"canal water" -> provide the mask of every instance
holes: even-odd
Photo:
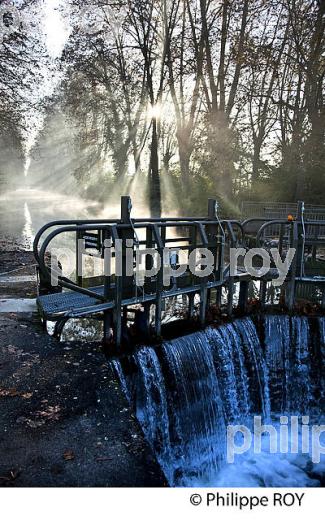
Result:
[[[99,218],[103,217],[104,207],[92,201],[86,201],[71,195],[56,194],[51,192],[26,188],[14,191],[6,192],[0,194],[0,236],[3,237],[13,238],[27,250],[32,250],[32,246],[35,235],[40,228],[49,221],[65,219],[92,218]]]

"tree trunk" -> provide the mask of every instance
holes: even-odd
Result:
[[[179,155],[180,166],[182,185],[184,190],[184,194],[187,195],[190,189],[190,159],[192,151],[191,149],[190,138],[187,132],[183,128],[179,128],[177,132],[178,149]]]
[[[255,138],[254,143],[253,161],[252,168],[252,188],[254,191],[254,183],[258,181],[259,180],[260,166],[260,162],[261,144],[260,140],[256,139]]]
[[[233,183],[234,155],[233,137],[230,130],[228,117],[224,111],[218,110],[213,111],[211,119],[211,139],[212,165],[217,180],[216,191],[219,195],[226,203],[232,200],[233,194]]]
[[[189,179],[190,175],[189,171],[190,167],[189,168],[190,162],[190,155],[188,151],[189,150],[183,151],[179,150],[180,164],[181,175],[183,188],[186,195],[188,194],[190,190],[190,186]]]
[[[149,182],[149,204],[151,217],[156,218],[154,217],[161,218],[161,191],[160,178],[159,167],[158,144],[157,119],[153,117],[152,122],[152,133],[151,150],[150,159]]]

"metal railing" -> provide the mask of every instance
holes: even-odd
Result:
[[[265,202],[243,201],[241,205],[241,212],[242,218],[249,219],[247,218],[259,217],[267,219],[285,219],[289,214],[296,218],[297,216],[298,207],[297,203],[277,202]],[[304,215],[307,220],[325,220],[325,206],[320,205],[304,204]]]
[[[49,287],[54,273],[59,287],[92,299],[92,304],[88,303],[75,310],[71,309],[62,319],[75,315],[82,316],[103,312],[104,322],[104,336],[113,327],[116,345],[121,344],[123,309],[141,303],[148,316],[152,303],[155,307],[155,333],[158,338],[161,333],[163,299],[180,295],[187,295],[189,303],[188,316],[193,316],[195,295],[199,295],[199,320],[202,326],[205,324],[207,307],[211,297],[211,290],[215,291],[215,301],[220,307],[222,288],[228,289],[227,312],[232,315],[234,302],[235,284],[240,283],[239,304],[245,310],[248,297],[248,285],[252,279],[245,271],[238,276],[229,273],[229,250],[236,247],[247,248],[253,236],[255,247],[276,247],[283,258],[289,247],[297,250],[284,286],[286,304],[289,309],[293,309],[297,284],[310,283],[310,278],[306,277],[304,270],[306,253],[310,250],[316,259],[316,249],[325,244],[325,223],[323,219],[304,219],[303,203],[299,203],[296,219],[260,217],[253,217],[240,222],[236,220],[220,220],[215,212],[216,201],[209,199],[208,215],[202,218],[184,217],[131,219],[131,202],[129,197],[122,197],[121,218],[105,220],[67,220],[50,222],[40,229],[34,240],[34,252],[42,278]],[[145,276],[143,286],[139,289],[134,270],[131,274],[126,272],[126,254],[127,242],[132,239],[132,259],[137,258],[138,253],[147,249],[154,249],[163,265],[165,248],[173,248],[188,255],[197,248],[208,248],[213,254],[214,268],[212,274],[203,278],[194,275],[187,266],[182,276],[172,281],[168,287],[164,286],[163,270],[159,269],[156,274]],[[96,248],[101,259],[105,260],[105,241],[111,240],[111,258],[116,260],[118,239],[122,244],[122,276],[114,272],[103,272],[101,290],[84,286],[84,273],[79,271],[81,267],[78,251],[79,240],[86,242],[83,254],[91,254],[92,248]],[[75,246],[76,279],[66,278],[60,271],[54,272],[48,261],[47,254],[53,241],[64,234],[72,235]],[[267,285],[270,281],[270,276],[261,279],[260,300],[264,306]],[[145,257],[146,271],[150,270],[154,259]]]

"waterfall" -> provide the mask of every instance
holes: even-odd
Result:
[[[269,383],[268,370],[256,329],[251,319],[247,318],[241,320],[237,320],[234,324],[235,329],[240,339],[243,350],[246,355],[247,363],[251,374],[250,379],[250,385],[253,392],[254,389],[254,408],[253,412],[262,414],[264,418],[268,418],[270,414],[270,408]]]
[[[318,385],[316,385],[316,393],[319,388],[319,394],[318,396],[322,407],[324,407],[325,397],[325,318],[319,318],[318,323],[319,321],[319,341],[316,343],[319,343],[319,348],[318,353],[314,357],[318,360],[317,366],[318,370],[315,371],[314,379],[316,379],[321,383]]]
[[[308,412],[312,397],[310,393],[310,371],[309,328],[308,319],[305,317],[265,316],[265,356],[270,376],[271,398],[272,409],[280,413],[298,413],[302,414]]]
[[[163,362],[167,369],[166,374],[168,382],[168,398],[170,405],[170,423],[171,435],[174,447],[174,481],[179,485],[185,485],[190,481],[194,484],[207,484],[218,470],[225,459],[225,449],[226,435],[224,411],[213,356],[212,348],[205,333],[198,333],[163,344],[162,352]]]
[[[269,372],[269,377],[271,389],[271,405],[272,409],[276,409],[282,412],[285,410],[287,385],[286,377],[288,373],[288,366],[290,342],[290,319],[286,316],[265,316],[265,357]]]
[[[157,456],[158,460],[163,468],[168,479],[171,480],[171,448],[169,436],[169,431],[167,407],[167,400],[164,380],[158,358],[156,352],[151,348],[142,348],[137,353],[135,360],[138,367],[134,397],[136,404],[136,410],[137,416],[143,428],[145,435]]]
[[[175,486],[215,485],[226,464],[226,427],[231,424],[251,425],[254,415],[260,415],[266,421],[281,414],[295,413],[300,416],[307,413],[317,393],[313,389],[319,376],[319,367],[316,375],[315,348],[324,362],[325,350],[325,319],[319,319],[317,342],[312,336],[308,318],[269,315],[263,318],[259,332],[263,331],[260,339],[253,321],[249,318],[244,318],[217,328],[210,327],[203,331],[166,342],[160,347],[143,347],[123,361],[114,361],[113,365],[120,380],[123,389],[163,470],[170,485]],[[258,477],[252,482],[267,481],[271,476]],[[252,466],[256,473],[256,460]]]
[[[116,360],[112,360],[111,362],[112,366],[116,373],[121,385],[122,390],[124,393],[128,401],[132,400],[131,399],[130,393],[128,387],[127,381],[123,371],[122,368],[120,361]]]

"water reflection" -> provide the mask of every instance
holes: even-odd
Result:
[[[46,223],[52,220],[87,218],[95,218],[100,217],[103,212],[103,207],[99,204],[93,201],[84,200],[71,195],[65,195],[54,193],[50,191],[29,189],[21,189],[5,193],[0,196],[0,233],[3,235],[9,235],[14,238],[23,245],[26,239],[30,242],[35,232]]]
[[[32,225],[32,221],[31,216],[27,202],[25,202],[24,207],[24,214],[25,224],[22,233],[23,242],[25,249],[30,250],[32,250],[32,247],[35,234]]]

